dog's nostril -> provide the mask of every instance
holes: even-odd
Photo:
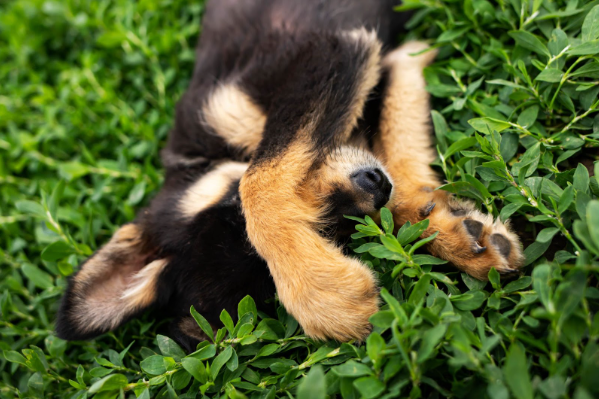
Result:
[[[384,190],[386,185],[390,184],[383,172],[378,169],[368,169],[362,170],[356,172],[351,176],[353,181],[360,187],[366,191],[370,193],[375,193],[381,190],[385,191]]]
[[[370,171],[370,170],[365,172],[367,178],[371,180],[374,184],[379,185],[383,178],[382,174],[378,169],[374,169],[376,170]]]

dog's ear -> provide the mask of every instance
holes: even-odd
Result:
[[[61,338],[71,340],[88,339],[118,327],[130,318],[157,302],[161,274],[168,263],[167,259],[158,257],[159,252],[150,242],[138,224],[132,223],[121,227],[106,245],[99,250],[82,265],[80,270],[70,280],[59,309],[56,324],[57,335]],[[167,295],[161,289],[161,296]]]

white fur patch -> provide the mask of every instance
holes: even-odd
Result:
[[[185,217],[192,218],[205,209],[219,201],[229,188],[230,184],[235,180],[240,179],[248,168],[248,164],[239,162],[227,162],[218,166],[213,170],[204,175],[189,188],[181,199],[178,206]]]
[[[211,94],[203,108],[201,114],[202,120],[206,123],[221,137],[230,145],[241,149],[247,154],[252,153],[258,146],[262,138],[263,131],[266,121],[266,115],[253,101],[250,97],[234,84],[226,84],[217,87],[215,91]]]

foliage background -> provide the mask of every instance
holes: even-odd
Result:
[[[182,1],[70,0],[60,1],[22,0],[0,3],[0,267],[0,397],[191,398],[209,397],[254,398],[391,397],[590,398],[599,396],[599,315],[599,201],[598,162],[599,126],[599,2],[531,0],[406,1],[403,9],[415,9],[408,37],[427,39],[441,49],[437,62],[426,71],[434,109],[432,116],[440,157],[436,164],[448,181],[444,189],[475,199],[484,210],[504,219],[510,217],[524,241],[527,264],[518,280],[502,281],[493,269],[489,283],[475,281],[422,252],[417,238],[424,225],[404,226],[395,237],[385,213],[380,228],[370,220],[362,221],[353,248],[379,275],[385,307],[371,319],[376,331],[362,344],[315,343],[303,336],[295,321],[280,308],[276,319],[257,313],[250,297],[241,302],[237,324],[223,313],[224,329],[211,333],[199,314],[194,316],[213,338],[187,357],[150,316],[136,320],[94,341],[66,343],[52,335],[53,318],[68,275],[156,192],[162,180],[158,152],[172,123],[173,109],[190,78],[203,3]]]

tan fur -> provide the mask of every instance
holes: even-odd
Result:
[[[349,31],[344,33],[347,39],[355,43],[357,47],[363,48],[367,49],[367,61],[358,78],[359,86],[356,92],[354,105],[352,108],[346,138],[348,138],[351,131],[357,124],[358,119],[362,116],[363,108],[364,104],[372,90],[378,82],[380,78],[380,57],[382,45],[378,39],[375,31],[362,28]]]
[[[118,229],[105,248],[109,248],[117,255],[127,252],[133,247],[137,247],[141,245],[141,232],[136,224],[127,224]],[[107,274],[112,267],[109,257],[109,251],[100,252],[90,259],[74,278],[74,281],[78,284],[84,284],[88,281]]]
[[[254,101],[235,84],[229,83],[220,86],[212,93],[207,102],[202,109],[203,121],[207,124],[230,145],[242,149],[244,153],[249,154],[253,152],[258,146],[262,137],[262,133],[266,122],[266,115]]]
[[[195,217],[198,213],[219,201],[227,191],[233,181],[241,178],[247,169],[248,163],[232,162],[227,162],[218,166],[213,170],[209,172],[191,186],[186,192],[179,202],[179,208],[182,214],[186,217],[191,218]]]
[[[165,259],[159,259],[145,265],[141,256],[142,247],[141,232],[135,224],[129,224],[120,228],[109,242],[84,264],[81,270],[74,278],[74,296],[86,299],[77,302],[73,308],[72,313],[80,326],[81,331],[89,331],[99,327],[110,329],[117,327],[123,319],[127,317],[138,309],[148,306],[154,301],[156,283],[159,275],[169,262]]]
[[[378,308],[378,293],[373,275],[369,269],[358,261],[344,256],[340,248],[320,236],[315,228],[321,213],[318,203],[298,194],[300,184],[306,175],[306,166],[312,161],[308,145],[300,142],[290,146],[281,158],[259,168],[251,170],[242,178],[240,190],[250,240],[258,252],[267,262],[274,280],[279,298],[286,308],[299,321],[307,335],[319,339],[332,338],[344,341],[351,339],[362,339],[370,330],[368,319]]]
[[[414,223],[428,217],[430,224],[423,236],[429,236],[438,230],[439,234],[429,247],[431,253],[451,262],[464,271],[481,280],[486,279],[490,268],[494,267],[501,272],[508,272],[522,265],[523,257],[517,236],[498,220],[494,221],[492,216],[481,214],[471,202],[454,200],[447,192],[432,190],[441,185],[429,165],[435,158],[430,136],[429,115],[429,97],[426,91],[422,69],[435,58],[436,51],[429,51],[417,56],[409,55],[429,48],[425,43],[409,42],[387,55],[383,62],[384,66],[389,69],[390,84],[384,100],[379,133],[375,142],[375,154],[383,160],[394,181],[396,189],[391,201],[391,209],[398,227],[408,221]],[[509,256],[506,260],[490,241],[491,234],[500,233],[513,245]],[[476,242],[468,233],[462,222],[467,219],[479,220],[484,226],[480,239]],[[428,216],[422,214],[424,210],[432,203],[436,204]],[[472,248],[488,248],[482,253],[476,254]],[[456,213],[457,208],[464,211]]]

